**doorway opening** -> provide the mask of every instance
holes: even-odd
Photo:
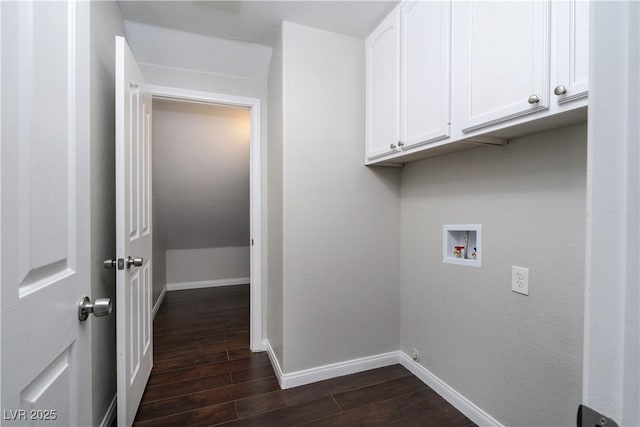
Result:
[[[171,230],[163,230],[166,243],[167,290],[189,289],[250,283],[250,350],[264,351],[262,335],[261,230],[261,190],[260,99],[156,86],[150,86],[154,104],[154,121],[171,116],[171,123],[163,123],[163,138],[170,138],[156,146],[156,135],[152,135],[154,168],[162,165],[163,170],[154,172],[153,182],[159,185],[154,191],[153,213]],[[164,293],[154,306],[154,314],[159,309]],[[197,123],[203,119],[210,119],[206,125]],[[154,261],[162,268],[161,256]]]

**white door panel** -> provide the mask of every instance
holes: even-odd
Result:
[[[455,50],[461,79],[457,82],[461,88],[461,124],[464,132],[470,131],[535,112],[549,107],[550,51],[550,7],[548,1],[495,2],[481,1],[454,3],[453,27],[458,29],[453,35],[457,38]],[[529,102],[530,95],[536,95],[540,101],[533,103]]]
[[[557,29],[558,33],[557,44],[557,74],[553,88],[561,85],[566,88],[566,93],[558,96],[553,95],[559,104],[563,104],[586,97],[588,93],[589,47],[589,2],[577,0],[563,0],[554,2],[557,19]]]
[[[2,91],[1,222],[1,304],[2,418],[5,425],[30,423],[52,425],[91,425],[91,389],[89,323],[78,320],[77,302],[90,292],[89,189],[88,165],[89,161],[89,7],[87,3],[65,2],[25,2],[3,2],[1,12]]]
[[[401,113],[403,150],[413,147],[447,138],[450,132],[450,18],[450,2],[444,1],[433,2],[407,1],[401,8],[402,45],[401,50],[402,62],[401,95],[402,109]]]
[[[366,143],[366,156],[370,160],[398,151],[400,138],[400,16],[398,11],[393,11],[367,39],[366,44],[366,117],[365,139]]]
[[[152,109],[151,96],[133,56],[123,37],[116,37],[116,208],[117,256],[126,261],[128,257],[144,259],[140,266],[130,265],[117,269],[117,354],[118,426],[131,426],[152,368],[152,320],[151,315],[152,291],[151,190],[151,119]]]

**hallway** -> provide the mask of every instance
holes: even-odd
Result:
[[[253,353],[249,352],[249,285],[234,286],[169,292],[154,322],[154,367],[136,417],[136,426],[207,426],[225,423],[229,425],[280,426],[304,425],[326,426],[383,425],[422,426],[426,425],[451,426],[473,425],[469,420],[401,366],[395,365],[286,390],[280,390],[275,374],[266,353]]]

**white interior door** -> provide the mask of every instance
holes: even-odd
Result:
[[[1,401],[3,425],[42,425],[63,426],[91,424],[90,322],[79,322],[77,302],[90,291],[89,122],[89,4],[80,2],[3,2],[0,10],[1,28],[1,253]]]
[[[151,95],[133,56],[124,38],[116,36],[116,209],[117,255],[118,259],[116,287],[117,317],[117,362],[118,426],[128,426],[132,424],[152,368],[152,285],[151,162],[151,116],[152,112]],[[134,261],[139,258],[143,259],[138,263]]]

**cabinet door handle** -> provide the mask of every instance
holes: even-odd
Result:
[[[535,104],[539,102],[540,101],[540,97],[534,94],[532,94],[528,99],[528,103],[531,104]]]
[[[391,150],[395,150],[396,148],[396,144],[392,144],[394,143],[390,144],[390,148]]]
[[[554,90],[554,94],[558,96],[563,95],[567,92],[567,88],[563,85],[558,85]]]
[[[399,146],[397,147],[403,147],[404,145],[405,144],[401,141],[398,141],[397,145]]]

